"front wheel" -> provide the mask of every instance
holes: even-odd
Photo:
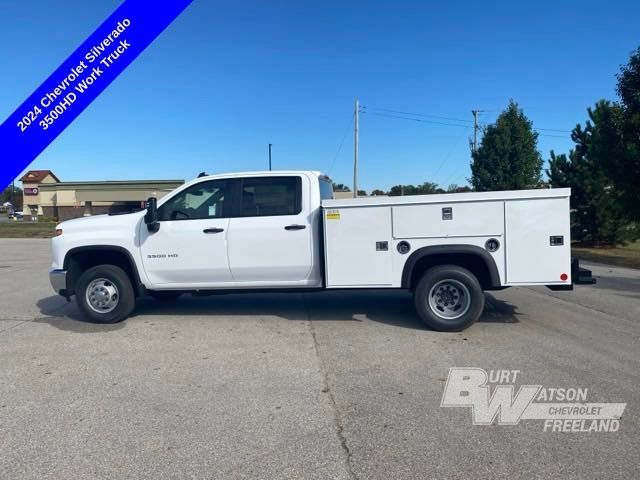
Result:
[[[100,265],[89,268],[79,278],[75,289],[78,306],[85,317],[96,323],[117,323],[127,318],[132,312],[135,306],[135,294],[128,275],[119,267],[112,265]]]
[[[444,265],[431,268],[426,271],[416,288],[414,296],[416,310],[423,322],[435,330],[442,331],[459,331],[465,329],[476,321],[482,313],[484,306],[484,294],[481,286],[476,277],[467,269],[454,265]]]

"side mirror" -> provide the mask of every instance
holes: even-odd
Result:
[[[157,204],[157,200],[154,196],[147,199],[147,211],[144,217],[145,223],[149,232],[153,233],[158,231],[160,226],[158,219]]]

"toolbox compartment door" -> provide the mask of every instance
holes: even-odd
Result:
[[[571,284],[570,232],[569,197],[551,198],[508,200],[505,208],[507,284],[525,283],[530,284]],[[567,280],[561,281],[561,274],[567,274]]]
[[[428,238],[483,236],[497,236],[502,235],[504,229],[503,216],[503,201],[492,201],[488,202],[467,202],[433,203],[414,205],[393,206],[393,234],[395,239]]]
[[[346,287],[383,287],[392,285],[392,259],[391,206],[371,207],[323,209],[323,215],[325,242],[325,267],[327,288]]]

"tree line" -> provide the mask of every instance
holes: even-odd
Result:
[[[413,195],[435,194],[446,193],[459,193],[472,191],[469,186],[460,186],[456,184],[451,184],[445,188],[440,187],[437,183],[429,182],[425,182],[420,185],[394,185],[390,190],[386,191],[379,189],[374,189],[369,194],[364,190],[358,190],[358,195],[361,196],[369,195],[374,196],[390,196]],[[333,183],[334,192],[352,192],[349,187],[343,184],[339,184]]]
[[[23,192],[21,188],[16,186],[14,189],[11,185],[3,190],[0,194],[0,207],[6,203],[10,203],[18,209],[22,209],[23,197]]]
[[[574,238],[589,244],[615,244],[640,238],[640,47],[631,56],[628,63],[621,66],[617,76],[617,101],[600,100],[587,110],[588,119],[583,126],[579,124],[571,131],[571,138],[575,145],[567,154],[557,154],[552,151],[547,172],[551,186],[572,188],[572,204],[573,212],[572,233]]]
[[[584,124],[577,124],[570,133],[574,146],[566,153],[550,152],[544,179],[543,174],[544,160],[537,146],[539,135],[518,104],[512,100],[494,124],[485,127],[478,149],[471,152],[471,187],[454,185],[444,188],[428,181],[420,185],[396,185],[386,192],[376,188],[371,195],[408,195],[476,191],[491,191],[559,187],[571,187],[572,238],[582,244],[600,246],[622,243],[640,238],[640,48],[637,48],[616,75],[616,100],[600,100],[587,109],[587,119]],[[349,191],[348,187],[341,184],[333,185],[336,191]]]

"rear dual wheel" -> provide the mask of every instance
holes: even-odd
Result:
[[[416,287],[414,294],[415,308],[422,321],[432,329],[440,331],[459,331],[465,329],[476,321],[482,313],[484,306],[484,293],[478,280],[468,269],[455,265],[440,265],[427,270]]]

